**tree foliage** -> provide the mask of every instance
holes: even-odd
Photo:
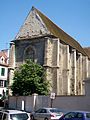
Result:
[[[12,93],[14,95],[18,95],[16,94],[21,95],[33,95],[31,94],[36,93],[40,95],[47,95],[49,93],[49,89],[50,85],[49,81],[45,80],[45,72],[44,68],[40,65],[35,63],[30,60],[27,60],[25,64],[23,64],[16,70],[14,74],[13,83],[11,87]]]

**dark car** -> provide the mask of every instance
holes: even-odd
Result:
[[[72,111],[74,112],[69,112],[65,114],[61,117],[60,116],[59,120],[90,120],[90,112],[88,111]]]

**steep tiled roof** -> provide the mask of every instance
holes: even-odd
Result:
[[[2,57],[3,56],[6,60],[7,58],[7,57],[5,53],[1,51],[0,53],[0,57]]]
[[[7,52],[9,51],[7,50],[3,50],[1,51],[0,52],[0,65],[8,66],[8,57],[9,57]]]
[[[35,12],[39,15],[43,22],[46,26],[49,32],[50,30],[50,33],[49,34],[59,38],[61,40],[65,43],[71,46],[84,55],[89,57],[88,54],[87,54],[79,43],[69,35],[66,33],[60,28],[55,24],[47,17],[42,13],[40,11],[33,7],[32,9],[36,11]],[[25,39],[25,35],[24,38],[21,36],[24,40]],[[29,36],[28,39],[30,39]],[[23,28],[26,29],[28,28]],[[16,40],[18,40],[17,38]],[[26,37],[27,39],[27,36]]]
[[[85,47],[84,49],[87,54],[88,54],[88,55],[90,59],[90,47]]]
[[[48,18],[38,10],[36,9],[37,12],[40,16],[44,22],[51,33],[55,36],[59,38],[61,39],[59,40],[61,40],[67,44],[68,44],[80,52],[84,55],[87,55],[79,43],[74,39],[66,33],[55,24]]]

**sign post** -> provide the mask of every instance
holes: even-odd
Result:
[[[51,107],[52,109],[53,101],[55,98],[55,93],[51,93],[50,95],[51,103]]]

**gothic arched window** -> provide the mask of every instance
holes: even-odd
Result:
[[[24,52],[24,60],[29,59],[31,59],[33,62],[35,59],[35,49],[31,46],[30,46],[26,48]]]

